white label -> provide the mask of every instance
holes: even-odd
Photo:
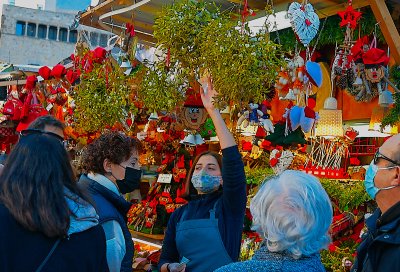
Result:
[[[49,103],[46,108],[47,111],[49,111],[53,108],[53,104],[51,103]]]
[[[171,183],[172,177],[174,175],[170,174],[159,174],[157,182],[160,183],[167,183],[167,184]]]

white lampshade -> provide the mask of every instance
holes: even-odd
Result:
[[[131,74],[132,71],[132,68],[128,68],[124,73],[127,77],[128,76]]]
[[[201,135],[200,134],[196,134],[195,137],[195,141],[196,145],[199,145],[204,144],[204,141]]]
[[[392,104],[394,103],[393,97],[391,92],[387,90],[383,91],[379,95],[379,99],[378,104],[382,107],[388,107]]]
[[[186,136],[180,143],[187,145],[194,146],[196,145],[196,139],[194,135],[192,134],[190,134]]]
[[[127,61],[124,61],[122,62],[120,67],[123,68],[131,68],[131,66],[130,62],[126,60]]]
[[[333,97],[328,97],[324,102],[324,109],[335,110],[337,109],[337,100]]]
[[[158,116],[157,112],[152,112],[154,113],[151,113],[148,119],[149,121],[152,120],[158,120],[159,117]]]

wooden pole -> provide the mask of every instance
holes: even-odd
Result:
[[[395,25],[393,20],[384,0],[369,0],[370,5],[376,19],[379,24],[380,28],[389,47],[392,55],[396,63],[396,64],[400,64],[400,36]]]

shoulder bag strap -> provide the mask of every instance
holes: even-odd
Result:
[[[46,264],[52,255],[59,243],[60,243],[61,239],[58,239],[54,244],[50,251],[46,257],[40,265],[36,270],[35,272],[40,272]]]

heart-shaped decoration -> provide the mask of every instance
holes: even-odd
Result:
[[[310,4],[303,5],[297,2],[293,2],[289,7],[288,12],[288,17],[290,20],[293,30],[297,36],[300,42],[306,46],[308,46],[311,41],[316,35],[318,31],[320,22],[318,16],[315,12],[313,6]]]
[[[300,125],[303,131],[306,133],[310,132],[313,127],[315,122],[319,117],[317,113],[310,108],[309,107],[305,107],[303,111],[301,113],[300,121]]]
[[[282,151],[277,149],[273,149],[270,154],[270,164],[275,174],[280,174],[290,166],[293,160],[294,156],[292,152],[287,150]]]

